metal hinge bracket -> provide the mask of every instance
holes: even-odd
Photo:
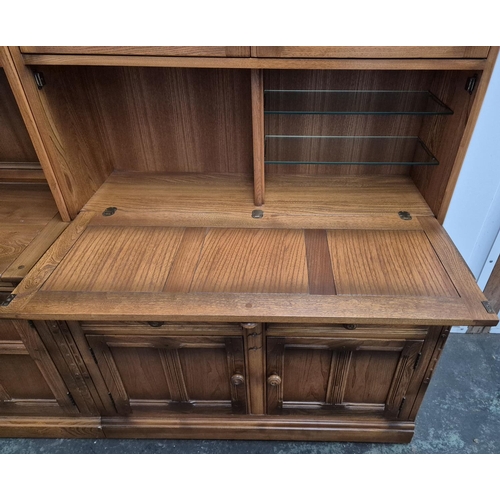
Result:
[[[468,78],[466,82],[465,89],[469,94],[472,94],[475,88],[477,83],[478,76],[479,75],[475,74],[473,76]]]
[[[67,395],[71,402],[73,406],[77,406],[73,396],[70,392],[67,392]]]
[[[495,310],[493,308],[489,302],[490,301],[482,301],[482,304],[487,312],[490,314],[496,314]]]
[[[16,294],[9,294],[6,298],[1,304],[1,306],[5,307],[9,305],[14,299],[16,296]]]
[[[98,364],[98,361],[94,352],[92,348],[90,346],[89,350],[95,363]]]
[[[33,72],[35,82],[37,86],[38,89],[40,90],[44,87],[46,83],[43,73],[36,71]]]
[[[421,358],[422,354],[420,351],[417,355],[414,366],[414,370],[417,369],[418,366]]]
[[[397,414],[398,418],[401,412],[403,407],[406,400],[406,397],[403,398],[398,410],[398,416]]]

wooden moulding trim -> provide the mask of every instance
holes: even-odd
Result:
[[[51,438],[99,438],[104,437],[101,425],[101,419],[98,417],[25,417],[0,417],[0,437]]]
[[[282,440],[339,441],[409,443],[414,432],[414,422],[345,421],[331,419],[325,420],[317,419],[313,421],[297,418],[284,419],[260,416],[225,419],[201,418],[188,417],[178,418],[134,418],[106,417],[102,419],[103,432],[107,438],[118,438],[122,437],[199,439],[208,437],[214,439],[247,439]]]
[[[50,55],[24,54],[23,58],[26,65],[75,65],[169,67],[218,68],[249,69],[303,69],[392,70],[483,70],[486,64],[485,59],[341,59],[297,59],[275,58],[187,57],[146,56],[115,56],[93,55]]]
[[[10,49],[6,47],[0,47],[0,51],[3,55],[5,71],[22,116],[48,183],[61,216],[64,221],[72,221],[63,195],[60,189],[50,160],[41,136],[32,110],[26,95],[19,72],[22,69],[17,66],[23,64],[22,57],[17,46]]]
[[[60,235],[67,227],[69,223],[62,221],[58,213],[43,229],[28,246],[6,270],[2,275],[2,279],[15,283],[20,282]]]
[[[478,87],[476,91],[476,95],[467,122],[455,160],[437,216],[438,220],[442,225],[446,216],[451,200],[467,151],[484,99],[493,70],[499,51],[499,47],[491,47],[489,53]]]
[[[429,217],[419,217],[419,221],[447,273],[469,310],[470,317],[474,320],[474,324],[489,326],[493,326],[497,324],[498,318],[496,314],[488,313],[482,303],[487,300],[477,285],[475,278],[461,255],[458,251],[446,232],[436,219]],[[445,321],[443,324],[454,325]]]
[[[6,317],[23,309],[45,282],[77,240],[95,214],[94,212],[82,212],[63,232],[55,242],[45,253],[24,279],[14,291],[16,298],[7,306],[0,308],[0,316]]]
[[[22,298],[16,299],[0,313],[7,318],[42,320],[90,320],[175,321],[207,321],[272,322],[295,323],[299,322],[322,323],[389,324],[409,325],[477,324],[475,317],[471,315],[464,299],[457,297],[444,297],[334,296],[300,294],[204,293],[200,294],[190,293],[84,292],[46,292],[37,290],[27,291],[29,303],[26,307],[15,307],[16,301],[22,302]],[[492,319],[479,322],[494,325],[497,321]]]

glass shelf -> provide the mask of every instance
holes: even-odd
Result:
[[[340,90],[336,91],[326,90],[311,91],[303,90],[265,90],[265,114],[308,114],[369,115],[450,115],[454,112],[429,91],[348,91]]]
[[[438,161],[426,146],[418,137],[395,136],[291,136],[265,135],[265,164],[318,164],[347,165],[351,164],[366,165],[439,165]]]

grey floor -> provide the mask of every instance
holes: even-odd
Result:
[[[80,453],[84,454],[121,453],[196,453],[200,454],[215,453],[500,453],[500,334],[480,335],[451,334],[417,419],[416,434],[409,445],[389,445],[354,443],[265,442],[261,441],[168,440],[75,440],[53,439],[0,439],[0,453]]]

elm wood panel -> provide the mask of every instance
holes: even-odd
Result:
[[[435,252],[423,231],[363,231],[340,230],[327,232],[332,266],[336,282],[336,287],[338,295],[358,295],[424,297],[458,297],[457,292],[440,260],[440,255]]]
[[[308,278],[304,234],[302,230],[240,229],[210,229],[207,234],[189,292],[230,293],[308,293]]]
[[[179,244],[177,252],[178,256],[173,262],[164,286],[162,291],[169,292],[189,292],[199,260],[208,229],[206,228],[186,228],[183,233],[182,239]]]
[[[83,210],[101,212],[111,205],[117,207],[119,212],[143,212],[136,215],[144,219],[145,211],[152,220],[156,212],[173,211],[175,216],[213,218],[220,221],[222,214],[231,218],[231,224],[235,221],[237,214],[241,215],[246,224],[266,224],[269,217],[324,216],[367,214],[390,214],[396,216],[401,209],[416,215],[432,215],[431,210],[410,178],[406,176],[345,176],[341,177],[306,175],[269,175],[266,180],[266,201],[263,219],[251,219],[251,213],[254,209],[251,179],[229,175],[143,175],[114,172],[87,204]],[[406,227],[413,223],[408,221],[400,227]],[[117,219],[109,217],[109,223]]]
[[[183,229],[179,228],[125,227],[107,228],[90,227],[83,234],[61,263],[48,279],[42,289],[49,291],[115,292],[124,291],[147,292],[160,292],[164,286],[183,236]]]
[[[268,337],[267,376],[268,374],[267,403],[268,412],[273,413],[287,412],[292,414],[294,410],[325,411],[347,410],[351,412],[362,411],[368,413],[381,411],[389,418],[397,418],[400,406],[404,399],[413,374],[416,357],[422,346],[422,341],[381,340],[349,338],[284,338]],[[274,385],[270,383],[272,375],[281,381]]]
[[[67,162],[82,169],[82,176],[100,172],[91,192],[79,184],[84,180],[75,176],[77,190],[86,194],[86,202],[112,170],[151,172],[234,172],[252,174],[251,113],[250,79],[247,71],[157,68],[49,67],[44,67],[44,75],[47,83],[42,92]]]
[[[11,47],[8,52],[11,62],[13,87],[18,90],[17,98],[26,122],[31,126],[30,133],[60,211],[64,220],[70,220],[76,216],[83,205],[104,181],[113,169],[108,153],[105,130],[99,119],[102,114],[95,92],[95,82],[91,79],[68,79],[46,78],[47,85],[41,90],[36,85],[31,68],[25,65],[18,47]],[[69,104],[77,102],[77,107]]]
[[[436,253],[439,257],[445,269],[460,295],[469,308],[471,316],[475,317],[478,321],[477,325],[494,326],[498,321],[498,316],[487,312],[482,303],[486,298],[477,285],[475,278],[463,258],[446,232],[436,219],[427,217],[419,217],[419,221]],[[451,323],[444,322],[447,325]]]
[[[106,384],[113,397],[118,413],[123,414],[149,412],[193,412],[220,411],[227,412],[231,407],[234,412],[245,411],[246,403],[246,390],[244,381],[237,385],[231,383],[231,378],[235,373],[243,375],[245,372],[242,337],[182,337],[103,335],[87,335],[86,337],[93,349]]]
[[[314,58],[387,58],[484,58],[488,57],[490,47],[486,46],[481,47],[475,46],[468,47],[458,46],[452,47],[432,46],[367,46],[363,47],[359,46],[354,47],[310,46],[298,46],[294,47],[288,46],[279,47],[263,46],[256,46],[253,51],[253,57]]]
[[[495,265],[491,275],[484,290],[484,293],[494,310],[498,313],[500,310],[500,256]]]
[[[17,183],[31,183],[44,184],[47,182],[40,163],[34,162],[24,162],[20,163],[10,162],[0,162],[0,182]]]
[[[348,417],[331,418],[327,420],[295,417],[291,418],[271,416],[254,416],[220,417],[216,418],[193,416],[174,417],[165,415],[160,418],[106,417],[101,420],[106,438],[149,438],[208,439],[249,439],[272,440],[378,442],[409,443],[414,434],[414,424],[410,422],[392,422],[382,419],[354,420]]]
[[[254,202],[256,206],[260,206],[264,203],[265,197],[265,166],[264,162],[265,152],[264,135],[265,137],[264,112],[264,95],[263,74],[263,70],[251,70],[251,88],[252,110],[252,127],[253,149],[254,194]]]
[[[21,339],[18,332],[14,325],[14,322],[10,320],[2,320],[0,323],[0,341],[4,342],[7,341],[20,341]],[[0,299],[1,301],[1,296]]]
[[[15,304],[13,300],[4,312],[10,314],[23,309],[25,305],[29,302],[51,274],[78,239],[87,226],[90,221],[95,215],[93,212],[86,212],[78,215],[74,222],[70,225],[47,251],[22,281],[15,289],[13,293],[16,293]]]
[[[424,70],[455,69],[482,70],[485,66],[485,59],[356,59],[304,59],[266,58],[238,58],[234,57],[222,58],[216,58],[145,56],[65,55],[19,54],[26,65],[54,66],[72,66],[167,67],[198,68],[267,69],[348,70]]]
[[[4,59],[4,66],[20,111],[25,123],[32,142],[48,183],[52,192],[57,206],[63,220],[67,221],[71,220],[65,200],[57,179],[56,173],[53,167],[51,158],[47,150],[43,141],[42,136],[38,128],[40,123],[35,120],[35,115],[32,108],[33,104],[39,117],[42,110],[38,101],[37,103],[38,96],[33,85],[33,77],[32,73],[24,64],[19,49],[10,49],[6,47],[0,47],[0,54]],[[28,87],[28,93],[35,98],[35,103],[29,103],[28,98],[24,88]]]
[[[0,161],[5,162],[37,162],[38,160],[15,99],[5,73],[3,69],[0,69]]]
[[[8,226],[3,228],[0,222],[0,279],[4,280],[3,274],[10,268],[11,264],[15,261],[42,230],[44,226],[36,225],[29,225],[23,226],[20,224],[16,227]],[[5,281],[11,281],[5,278]]]
[[[395,339],[410,340],[424,340],[427,336],[428,328],[417,326],[389,325],[322,325],[302,323],[300,324],[289,324],[271,323],[266,326],[266,335],[276,337],[320,337],[345,338],[348,333],[355,334],[357,339],[369,338],[374,339],[381,338],[385,340]]]
[[[331,261],[326,231],[322,230],[306,230],[304,233],[307,258],[307,264],[309,287],[309,293],[313,294],[328,295],[336,295],[335,282],[331,264]]]
[[[18,283],[22,280],[41,257],[68,226],[68,222],[63,222],[58,213],[38,234],[22,252],[1,275],[2,280],[14,283]],[[0,234],[1,232],[1,222],[0,224]]]
[[[31,46],[21,46],[20,49],[23,54],[71,54],[75,55],[79,54],[92,55],[114,55],[179,56],[206,57],[250,57],[250,47],[210,46],[120,46]]]
[[[0,226],[7,224],[17,224],[21,225],[32,224],[44,225],[50,222],[53,217],[57,214],[57,209],[49,188],[45,185],[17,184],[0,184]]]
[[[29,296],[27,301],[15,298],[10,305],[0,310],[3,317],[20,319],[82,321],[90,320],[105,321],[184,321],[273,322],[294,323],[301,322],[321,324],[344,323],[391,325],[436,325],[451,324],[458,325],[477,324],[496,325],[497,319],[483,319],[471,314],[464,300],[458,297],[411,297],[373,296],[342,296],[298,294],[225,294],[185,294],[121,292],[52,292],[40,291]]]
[[[163,322],[151,325],[151,322],[147,322],[117,321],[113,322],[109,321],[102,322],[98,321],[85,321],[78,323],[79,329],[86,334],[98,333],[107,335],[110,334],[129,335],[134,334],[138,335],[165,336],[197,336],[210,335],[219,337],[222,336],[238,336],[242,334],[241,328],[247,328],[242,325],[253,325],[255,324],[225,323],[204,323],[200,322],[180,323]],[[70,327],[74,326],[71,322]]]
[[[16,415],[11,417],[0,416],[0,436],[11,438],[82,438],[100,438],[104,437],[101,424],[101,419],[97,417],[20,417]]]

